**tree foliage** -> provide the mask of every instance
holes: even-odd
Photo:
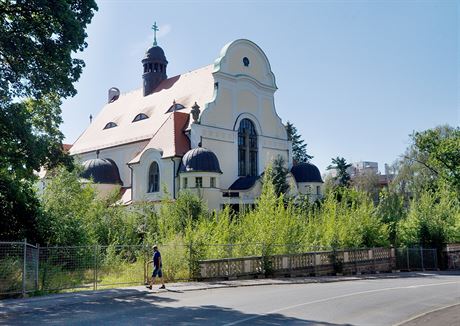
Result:
[[[337,174],[334,178],[339,186],[343,186],[345,187],[349,185],[350,179],[350,175],[348,172],[348,168],[351,167],[351,164],[347,163],[345,158],[341,157],[331,158],[332,164],[327,167],[327,170],[335,170]]]
[[[274,186],[274,190],[277,197],[278,197],[282,194],[286,194],[290,187],[287,181],[287,177],[289,172],[286,166],[286,162],[282,156],[278,155],[273,161],[271,166],[270,166],[265,170],[265,174],[267,174]]]
[[[436,174],[440,178],[444,180],[453,187],[460,193],[460,127],[453,128],[449,126],[441,126],[421,132],[416,132],[412,137],[414,145],[418,152],[420,160],[425,166]]]
[[[314,157],[308,154],[306,149],[307,145],[301,137],[297,129],[293,124],[288,121],[285,125],[288,137],[288,140],[292,141],[292,155],[294,163],[295,164],[303,163],[308,162]]]
[[[439,126],[435,128],[420,132],[416,132],[411,135],[411,143],[403,155],[395,164],[397,171],[397,175],[391,186],[405,196],[406,201],[417,197],[426,190],[436,190],[441,181],[446,183],[460,194],[460,168],[458,162],[460,162],[460,129],[447,126]]]
[[[0,167],[1,183],[0,206],[8,209],[2,210],[1,218],[5,223],[17,226],[16,234],[5,234],[3,227],[0,236],[10,238],[22,235],[31,239],[34,235],[33,229],[39,212],[36,197],[31,190],[35,177],[33,171],[37,171],[43,166],[50,168],[62,163],[70,165],[70,160],[61,149],[63,136],[59,129],[61,121],[60,98],[76,95],[76,91],[73,84],[80,76],[84,63],[81,59],[72,58],[73,54],[85,48],[85,28],[90,22],[97,7],[93,0],[58,0],[54,1],[26,0],[15,1],[7,0],[0,2],[0,153]]]
[[[458,195],[451,191],[445,186],[441,186],[438,190],[434,191],[428,189],[421,192],[419,198],[412,200],[406,218],[399,222],[398,236],[402,244],[409,246],[419,246],[442,249],[444,245],[450,242],[452,243],[460,241],[460,203]]]

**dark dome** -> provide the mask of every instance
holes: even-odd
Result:
[[[165,55],[165,54],[162,48],[156,45],[155,45],[148,49],[145,55],[144,60],[155,61],[167,63],[167,61]]]
[[[294,176],[296,182],[320,182],[322,183],[323,181],[321,177],[319,169],[314,165],[309,163],[301,163],[296,165],[295,165],[291,168],[291,172]]]
[[[119,171],[114,161],[107,159],[95,158],[97,159],[91,159],[86,161],[82,164],[84,169],[80,176],[86,179],[90,179],[92,178],[95,183],[110,184],[118,184],[122,185],[122,182],[120,178]]]
[[[190,150],[183,156],[179,172],[214,172],[221,173],[219,162],[216,156],[213,152],[209,150],[204,148],[199,147]]]

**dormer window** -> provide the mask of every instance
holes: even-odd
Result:
[[[172,106],[168,109],[167,113],[170,112],[171,112],[183,109],[185,108],[182,104],[176,103],[174,102]]]
[[[146,115],[147,114],[141,113],[137,115],[136,115],[132,122],[136,122],[142,120],[150,118]]]
[[[117,126],[117,124],[113,122],[108,122],[110,123],[107,123],[103,129],[108,129],[113,128]]]

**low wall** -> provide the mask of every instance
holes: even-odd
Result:
[[[336,273],[351,274],[385,272],[393,270],[395,265],[395,253],[394,249],[388,248],[374,248],[370,249],[344,250],[333,251],[311,252],[297,254],[275,255],[265,257],[261,256],[257,256],[223,259],[203,260],[198,262],[200,267],[198,279],[227,279],[249,277],[279,276],[284,275],[292,276],[299,275],[335,275]]]

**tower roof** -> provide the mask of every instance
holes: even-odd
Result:
[[[154,45],[146,51],[144,58],[142,61],[149,61],[166,63],[167,64],[168,62],[165,55],[164,51],[160,46],[156,45]]]

